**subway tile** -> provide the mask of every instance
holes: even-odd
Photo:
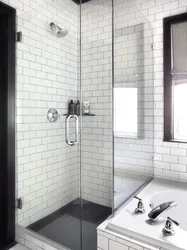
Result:
[[[109,250],[118,250],[116,249],[121,250],[128,250],[128,248],[129,250],[128,245],[123,245],[117,242],[110,240],[109,241]]]
[[[19,27],[23,32],[23,44],[18,44],[17,55],[17,83],[18,87],[17,94],[17,125],[16,137],[18,141],[18,166],[20,174],[20,182],[26,183],[27,179],[37,177],[37,189],[41,190],[41,185],[50,178],[56,178],[56,169],[61,178],[57,181],[58,185],[66,181],[64,173],[70,176],[68,181],[74,183],[72,172],[77,170],[79,164],[76,164],[78,147],[69,149],[63,137],[65,129],[63,121],[53,124],[47,123],[46,114],[50,107],[56,107],[60,114],[67,112],[67,104],[70,96],[74,100],[78,98],[79,81],[77,75],[79,59],[78,54],[78,39],[77,6],[71,1],[62,0],[62,4],[54,3],[62,11],[56,14],[60,24],[65,22],[70,35],[62,39],[58,39],[46,31],[42,24],[54,16],[49,3],[45,5],[47,12],[42,4],[42,0],[37,2],[33,0],[21,1],[4,0],[20,11],[27,10],[27,15],[19,16]],[[115,157],[115,166],[119,166],[125,171],[127,169],[136,175],[147,170],[147,166],[151,168],[155,167],[155,176],[178,179],[186,182],[186,144],[180,144],[163,143],[163,51],[162,45],[163,35],[162,19],[175,12],[182,13],[187,6],[186,1],[152,0],[135,0],[135,5],[139,6],[141,12],[149,23],[140,24],[141,17],[136,13],[137,9],[123,1],[115,4],[115,26],[117,34],[115,38],[115,79],[123,79],[124,72],[131,72],[131,75],[135,73],[134,69],[144,72],[144,97],[146,130],[142,139],[131,139],[123,138],[114,143],[118,151],[118,157]],[[111,201],[110,190],[112,171],[110,150],[112,146],[111,135],[112,116],[111,111],[111,65],[111,13],[110,6],[100,0],[98,4],[85,3],[82,10],[83,25],[82,50],[82,69],[84,73],[82,77],[82,93],[85,100],[90,100],[90,107],[96,117],[83,117],[83,138],[87,138],[82,145],[85,150],[82,160],[91,164],[82,170],[84,177],[83,183],[85,198],[109,205]],[[153,56],[156,60],[154,83],[155,89],[148,88],[147,84],[153,87]],[[37,18],[31,16],[30,7],[37,11],[39,5],[40,6]],[[119,16],[122,3],[128,11],[125,15]],[[28,191],[20,185],[19,194],[28,195]],[[55,167],[54,173],[45,174],[46,169]],[[115,82],[117,87],[123,87],[124,81]],[[31,180],[30,187],[33,192],[37,191]],[[154,57],[150,48],[154,39]],[[44,189],[38,194],[46,195],[48,189]],[[155,154],[154,164],[149,158]],[[87,185],[91,185],[90,191],[86,193]],[[63,13],[64,2],[68,3],[65,8]],[[24,224],[30,219],[25,217]],[[63,14],[68,15],[65,21]],[[155,127],[153,131],[154,120],[155,118]],[[88,140],[91,145],[86,145]],[[62,153],[67,159],[63,159]],[[66,195],[62,191],[62,197]],[[51,142],[50,137],[55,139]],[[154,136],[155,142],[151,141]],[[63,151],[58,151],[60,147]]]

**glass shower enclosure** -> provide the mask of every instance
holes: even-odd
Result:
[[[114,56],[113,61],[114,65],[113,80],[113,109],[114,153],[114,210],[119,207],[142,187],[153,178],[154,172],[153,164],[154,150],[154,99],[153,48],[153,28],[136,5],[132,1],[114,0],[113,7],[113,36]]]
[[[23,32],[23,41],[17,46],[17,112],[16,127],[17,139],[16,144],[17,198],[21,198],[23,204],[22,209],[16,209],[17,226],[26,228],[60,246],[74,250],[97,250],[97,226],[110,216],[140,188],[153,177],[153,111],[152,30],[150,25],[144,18],[136,6],[130,1],[95,0],[80,2],[69,0],[53,0],[44,2],[35,7],[18,15],[18,29]],[[68,105],[72,99],[75,104],[80,101],[80,112],[69,113]],[[84,104],[89,102],[89,113],[85,113]]]

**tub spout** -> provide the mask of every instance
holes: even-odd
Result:
[[[148,216],[151,220],[156,221],[157,221],[157,220],[161,215],[164,212],[172,208],[177,206],[177,202],[175,201],[169,201],[171,202],[167,202],[159,205],[149,212]]]

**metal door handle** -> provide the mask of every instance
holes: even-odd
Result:
[[[67,144],[72,146],[76,144],[78,141],[78,131],[79,133],[78,129],[79,131],[78,123],[78,119],[77,115],[68,115],[66,118],[65,126],[66,134],[66,142]],[[76,129],[75,134],[75,140],[70,140],[69,135],[69,131],[70,133],[69,128],[69,122],[70,118],[75,118],[76,127],[75,131]]]

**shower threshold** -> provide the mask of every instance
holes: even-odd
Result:
[[[51,214],[47,216],[28,226],[28,228],[47,238],[68,248],[74,250],[97,250],[97,234],[96,229],[112,212],[112,208],[108,207],[84,200],[77,199],[63,207]]]

